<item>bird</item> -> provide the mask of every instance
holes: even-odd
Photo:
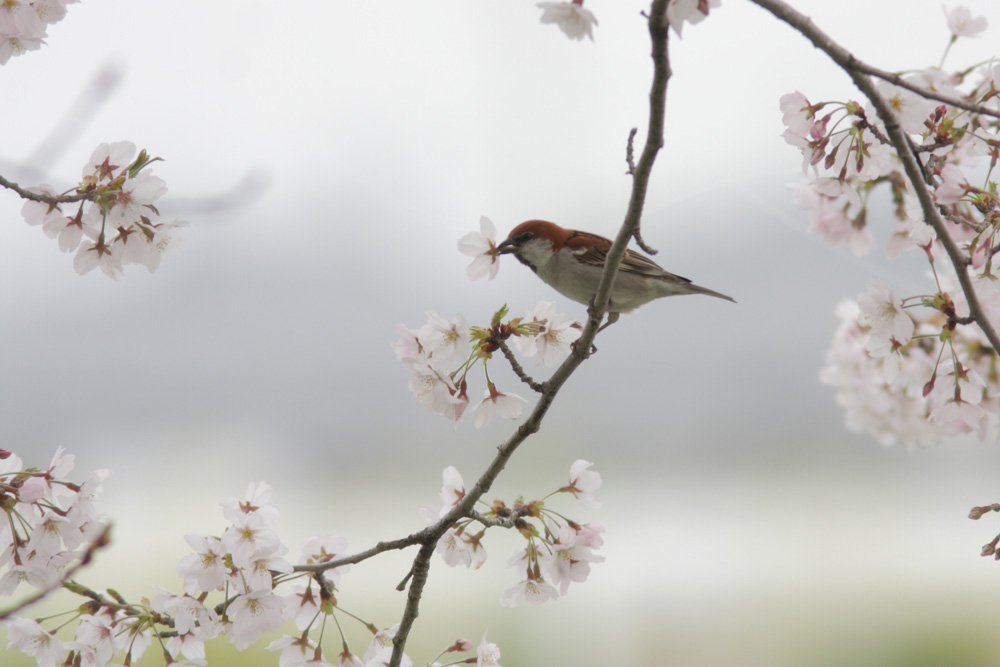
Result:
[[[596,234],[564,228],[554,223],[542,220],[528,220],[514,227],[506,239],[496,247],[499,254],[511,254],[528,267],[542,280],[565,297],[588,306],[596,294],[612,241]],[[621,312],[629,312],[656,298],[686,294],[704,294],[736,303],[732,297],[695,284],[687,279],[668,272],[646,256],[628,249],[618,270],[608,308],[608,317],[603,329],[617,321]]]

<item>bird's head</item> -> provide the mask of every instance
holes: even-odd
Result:
[[[562,246],[570,235],[569,231],[553,223],[540,220],[529,220],[516,226],[505,240],[497,246],[500,254],[513,254],[519,261],[535,270],[549,261],[552,257]]]

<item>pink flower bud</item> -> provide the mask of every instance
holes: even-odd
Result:
[[[21,502],[30,503],[34,503],[43,498],[48,487],[46,480],[42,477],[32,477],[25,482],[20,488],[18,494],[18,498]]]

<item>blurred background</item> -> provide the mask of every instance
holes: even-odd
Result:
[[[113,586],[131,599],[182,588],[174,564],[188,552],[184,533],[217,534],[226,526],[218,502],[259,479],[271,483],[292,558],[308,535],[341,533],[356,551],[421,528],[420,506],[438,508],[442,468],[455,464],[470,484],[515,425],[501,419],[482,431],[429,414],[414,401],[390,346],[397,322],[418,328],[431,308],[484,324],[502,303],[521,314],[545,298],[581,320],[585,308],[562,299],[511,259],[493,282],[468,283],[455,241],[488,215],[501,232],[530,217],[613,236],[623,218],[629,190],[624,151],[630,127],[644,137],[651,66],[641,1],[586,2],[600,21],[593,41],[573,42],[540,21],[535,3],[470,0],[295,3],[106,0],[73,5],[42,48],[2,67],[0,173],[21,183],[71,187],[97,143],[128,139],[166,160],[153,166],[170,188],[160,212],[191,221],[184,250],[168,255],[154,276],[133,265],[119,284],[97,271],[80,278],[54,242],[23,222],[17,197],[0,192],[0,443],[41,467],[61,445],[77,456],[78,479],[97,468],[113,468],[100,507],[115,521],[114,544],[78,578],[94,588]],[[1000,501],[996,437],[908,451],[847,432],[831,389],[816,380],[841,299],[854,298],[873,277],[908,295],[930,289],[920,259],[886,262],[880,250],[861,260],[806,233],[806,213],[791,205],[789,186],[801,181],[800,154],[783,141],[778,97],[798,88],[813,101],[858,98],[848,79],[810,44],[748,2],[730,1],[672,40],[666,142],[653,175],[642,232],[664,267],[740,302],[690,297],[654,302],[600,335],[599,351],[565,386],[539,434],[524,445],[486,498],[538,498],[565,484],[572,460],[586,458],[604,478],[597,511],[554,500],[572,518],[606,526],[605,561],[563,598],[539,607],[500,608],[499,596],[521,576],[504,564],[521,542],[496,530],[485,537],[489,559],[480,572],[449,569],[436,559],[408,653],[421,665],[459,636],[498,642],[504,665],[629,664],[711,667],[992,665],[1000,663],[996,626],[1000,568],[978,552],[1000,529],[996,516],[968,521],[970,507]],[[862,59],[888,70],[918,69],[938,62],[949,38],[940,2],[934,1],[795,0],[794,5]],[[375,558],[345,577],[339,598],[346,608],[383,628],[398,621],[405,597],[394,590],[414,552]],[[1000,14],[990,0],[970,0],[965,4],[994,23],[983,38],[959,40],[946,63],[960,68],[994,56]],[[277,664],[261,647],[240,654],[216,642],[208,664]],[[887,199],[868,216],[880,242],[891,230]],[[40,615],[76,605],[67,595],[31,612]],[[19,653],[0,647],[0,664],[34,664]],[[529,396],[510,375],[495,369],[502,387]],[[351,647],[360,653],[370,638],[355,625]],[[154,647],[143,664],[162,664]]]

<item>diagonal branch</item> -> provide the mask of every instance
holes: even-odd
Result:
[[[653,82],[650,94],[650,117],[646,145],[634,172],[632,193],[624,222],[608,254],[604,273],[592,305],[588,310],[589,316],[582,335],[570,355],[545,383],[538,402],[525,420],[505,442],[498,447],[498,452],[484,473],[462,499],[441,520],[424,530],[425,539],[411,569],[412,577],[403,616],[396,634],[390,666],[398,667],[410,631],[417,616],[431,556],[437,541],[457,519],[469,515],[474,505],[489,489],[512,455],[523,442],[540,429],[542,421],[563,385],[588,356],[602,319],[608,308],[615,275],[622,260],[629,240],[638,231],[650,175],[658,150],[663,144],[663,136],[666,90],[670,72],[667,50],[668,25],[666,19],[667,0],[654,0],[648,16],[654,66]]]
[[[810,19],[779,0],[751,0],[802,34],[818,48],[823,51],[851,77],[855,84],[873,104],[884,123],[890,140],[897,153],[908,178],[920,203],[925,218],[935,231],[953,265],[962,290],[968,302],[971,318],[978,324],[994,349],[1000,352],[1000,339],[993,325],[986,316],[968,275],[966,257],[950,235],[944,220],[926,184],[923,171],[906,134],[902,130],[890,105],[877,90],[869,75],[871,68],[862,64],[850,53],[813,24]]]
[[[614,279],[630,239],[638,233],[651,171],[658,151],[663,145],[664,116],[667,83],[670,75],[667,47],[668,25],[666,18],[667,0],[654,0],[647,18],[651,37],[654,74],[650,97],[649,129],[643,152],[633,170],[633,188],[624,222],[608,254],[604,273],[593,302],[588,310],[589,317],[582,334],[568,357],[546,382],[529,384],[540,393],[539,400],[525,420],[506,441],[500,445],[494,458],[473,486],[467,489],[464,497],[436,522],[422,530],[400,539],[379,543],[367,550],[320,564],[295,566],[296,571],[319,573],[338,566],[360,562],[385,551],[421,545],[403,585],[409,583],[407,599],[395,638],[390,665],[396,667],[400,664],[407,639],[417,617],[431,559],[438,541],[455,522],[464,517],[479,519],[473,505],[488,491],[511,457],[521,444],[540,429],[543,420],[561,388],[575,371],[589,356],[593,341],[609,305]]]

